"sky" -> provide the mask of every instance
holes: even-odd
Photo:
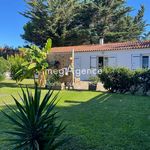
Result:
[[[21,37],[20,35],[23,34],[23,27],[28,20],[26,18],[19,14],[19,12],[22,12],[27,9],[27,7],[24,1],[25,0],[0,0],[0,47],[2,47],[6,45],[13,46],[13,47],[22,46],[26,43],[25,42]],[[135,15],[140,7],[141,4],[144,4],[146,9],[145,15],[145,19],[150,25],[150,0],[127,0],[127,3],[128,5],[133,7],[134,9],[134,10],[131,15]],[[146,29],[150,31],[150,27],[149,27]]]

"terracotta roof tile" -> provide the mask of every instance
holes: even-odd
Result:
[[[129,42],[115,43],[111,43],[100,45],[101,44],[97,45],[88,45],[72,46],[60,47],[56,47],[52,48],[52,52],[57,52],[57,53],[61,52],[65,53],[63,52],[70,52],[74,49],[75,52],[83,52],[98,51],[105,51],[120,50],[136,49],[150,48],[150,41],[138,41],[134,42]]]

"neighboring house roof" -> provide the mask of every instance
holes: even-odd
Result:
[[[120,50],[138,49],[150,48],[150,41],[137,41],[135,42],[130,42],[114,43],[109,43],[101,45],[100,44],[94,45],[88,45],[72,46],[60,47],[56,47],[52,48],[52,52],[63,53],[66,52],[71,52],[73,50],[76,52],[84,52],[99,51],[105,51]]]

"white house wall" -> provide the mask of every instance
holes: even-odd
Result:
[[[139,65],[138,63],[136,64],[132,64],[133,61],[135,61],[131,59],[133,59],[133,56],[148,55],[150,55],[150,49],[136,49],[132,50],[119,50],[107,51],[103,51],[87,52],[75,52],[75,58],[76,60],[80,60],[79,63],[74,63],[79,65],[77,67],[75,64],[75,68],[79,68],[80,65],[80,69],[90,69],[90,57],[108,57],[108,59],[113,60],[113,64],[111,63],[107,65],[109,66],[113,66],[115,65],[117,67],[126,67],[130,69],[133,69],[134,66],[132,65]],[[94,76],[91,74],[85,75],[81,74],[80,79],[83,80],[88,80],[90,76]],[[116,63],[114,63],[114,60],[116,60]],[[136,58],[135,60],[136,61]],[[150,63],[150,60],[149,61]]]

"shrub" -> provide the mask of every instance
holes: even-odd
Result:
[[[114,77],[113,79],[115,83],[116,87],[116,91],[121,92],[119,93],[124,93],[130,90],[131,83],[131,79],[133,75],[133,73],[130,69],[124,68],[115,68],[114,71]]]
[[[141,72],[139,76],[140,84],[141,87],[143,92],[143,95],[147,95],[147,93],[150,89],[150,70],[146,70],[142,72]]]
[[[141,90],[143,94],[143,95],[147,95],[147,93],[150,89],[150,70],[137,70],[133,71],[126,68],[113,68],[107,67],[109,68],[104,68],[102,74],[100,75],[100,79],[104,85],[104,87],[108,90],[112,92],[118,92],[120,93],[131,92],[131,94],[135,94],[137,92]]]
[[[103,84],[104,84],[104,88],[106,88],[108,90],[113,92],[113,81],[112,80],[113,68],[107,67],[106,68],[105,67],[100,75],[100,79]]]
[[[11,72],[11,76],[13,80],[18,80],[19,76],[16,75],[16,74],[22,67],[22,65],[25,61],[21,56],[17,55],[13,56],[10,56],[8,59],[9,62],[11,66],[10,70]]]
[[[0,81],[4,79],[5,79],[5,73],[9,70],[10,66],[7,60],[2,57],[0,57]]]
[[[112,92],[117,92],[124,93],[128,91],[129,91],[131,84],[131,78],[133,75],[132,71],[128,70],[130,69],[124,68],[114,68],[106,67],[108,68],[104,68],[100,76],[100,79],[104,85],[104,87],[108,90]]]
[[[99,77],[95,76],[97,77],[90,77],[89,80],[91,83],[92,84],[96,84],[100,81]]]
[[[50,75],[48,75],[46,85],[46,87],[57,86],[61,86],[60,77],[59,72],[55,72],[57,73],[54,73]]]
[[[64,131],[65,127],[64,127],[62,122],[58,124],[57,118],[59,118],[55,115],[58,113],[53,111],[56,105],[56,101],[58,94],[54,96],[53,95],[53,91],[49,90],[41,102],[41,91],[36,84],[34,97],[33,98],[31,91],[30,93],[27,87],[27,92],[25,92],[22,88],[22,91],[23,97],[20,97],[19,102],[17,99],[13,97],[16,105],[15,109],[14,107],[7,106],[10,111],[12,112],[13,116],[8,114],[3,111],[4,115],[15,125],[14,131],[5,132],[12,135],[10,142],[11,141],[12,141],[17,145],[14,145],[14,149],[31,150],[54,150],[56,149],[65,142],[65,139],[60,138]],[[50,98],[52,98],[50,102],[49,101]],[[21,103],[20,100],[21,100],[23,101]]]
[[[134,71],[133,72],[133,76],[131,78],[131,85],[130,90],[131,94],[135,94],[137,92],[141,89],[142,80],[141,79],[141,75],[144,71],[145,73],[145,70],[139,69]]]

